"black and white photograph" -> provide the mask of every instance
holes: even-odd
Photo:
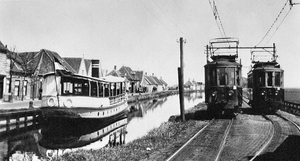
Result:
[[[247,161],[300,161],[300,4],[300,0],[129,0],[0,0],[0,161],[94,161],[98,160],[117,161],[180,161],[184,160],[211,161],[230,161],[234,160]]]

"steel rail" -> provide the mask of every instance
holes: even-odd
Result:
[[[252,161],[262,153],[268,146],[271,142],[275,134],[275,123],[270,119],[266,116],[262,116],[265,118],[270,121],[273,125],[272,136],[270,137],[269,138],[267,142],[262,146],[260,150],[255,153],[255,155],[248,161]]]
[[[276,114],[280,117],[286,120],[294,125],[298,130],[300,133],[300,126],[295,123],[295,122],[288,118],[279,114],[278,115],[278,111]]]
[[[232,126],[233,122],[234,119],[232,118],[230,122],[225,131],[225,133],[223,137],[221,145],[220,145],[218,153],[215,159],[215,161],[218,161],[220,157],[221,153],[223,150],[225,146],[227,137],[228,137],[228,135]]]
[[[211,122],[215,119],[210,120],[207,124],[208,125],[206,125],[202,128],[192,137],[182,146],[174,153],[168,158],[167,157],[166,161],[170,161],[171,160],[184,148],[196,137],[209,125],[211,124]]]

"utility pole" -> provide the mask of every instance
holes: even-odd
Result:
[[[180,111],[181,121],[185,121],[184,103],[184,68],[183,51],[183,43],[185,43],[185,42],[181,36],[180,39],[180,67],[178,69],[178,73],[179,89],[179,93],[180,107]]]

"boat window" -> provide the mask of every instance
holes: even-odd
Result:
[[[274,72],[267,72],[267,86],[272,86],[273,82],[272,84],[272,73]]]
[[[280,86],[280,72],[275,72],[275,86]]]
[[[109,84],[105,84],[104,87],[104,97],[108,97],[109,95]]]
[[[228,80],[227,84],[230,85],[234,85],[235,83],[235,74],[234,76],[235,72],[234,74],[234,68],[227,68],[227,76]]]
[[[62,94],[64,95],[68,95],[73,94],[73,83],[71,82],[63,82],[63,90]]]
[[[116,95],[119,95],[120,93],[120,83],[116,83],[117,92]]]
[[[74,83],[74,94],[77,95],[82,95],[82,84],[80,83]]]
[[[83,96],[89,96],[89,85],[88,81],[84,81],[83,84],[83,88],[82,86],[83,90]]]
[[[97,83],[93,81],[89,82],[91,83],[91,96],[97,97]]]
[[[103,89],[104,91],[103,83],[98,83],[99,93],[99,97],[104,97],[103,93],[104,95],[104,93]]]
[[[265,73],[263,72],[259,72],[257,78],[257,82],[259,87],[264,86],[265,86]]]
[[[225,70],[225,68],[218,68],[217,71],[219,77],[218,80],[219,81],[218,84],[221,85],[226,85]]]
[[[123,92],[123,83],[121,81],[120,86],[120,94],[124,93]]]

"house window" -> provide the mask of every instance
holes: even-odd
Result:
[[[14,94],[15,96],[19,96],[20,80],[15,80],[14,89]]]
[[[9,90],[10,80],[11,79],[7,78],[6,85],[6,90],[4,91],[11,92]]]
[[[24,81],[23,82],[23,96],[27,96],[27,87],[28,81],[26,80]]]

